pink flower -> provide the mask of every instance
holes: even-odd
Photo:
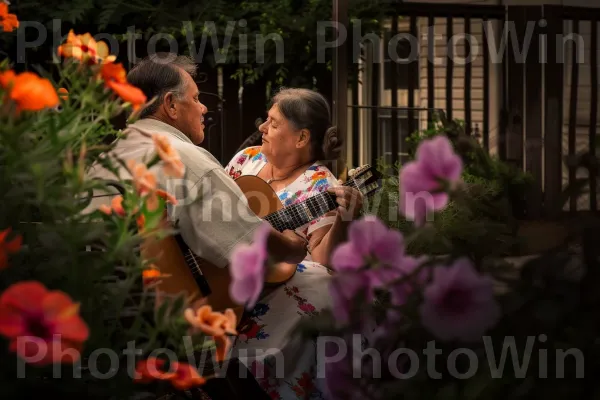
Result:
[[[356,303],[359,301],[357,296],[362,295],[368,299],[368,301],[372,301],[372,293],[367,291],[368,285],[365,281],[363,274],[358,272],[349,272],[334,276],[329,285],[329,291],[332,301],[332,312],[336,320],[343,324],[347,323],[352,312],[355,308]]]
[[[332,265],[338,272],[345,271],[354,271],[367,266],[371,263],[387,266],[396,266],[404,254],[404,241],[402,235],[399,231],[387,228],[376,216],[366,216],[353,222],[350,226],[348,235],[349,241],[337,247],[332,254]]]
[[[426,283],[426,281],[429,270],[428,268],[422,268],[419,272],[415,274],[415,270],[426,261],[426,257],[417,257],[405,256],[400,264],[399,268],[395,270],[396,274],[393,278],[396,279],[406,278],[399,282],[395,283],[389,286],[392,305],[403,305],[411,294],[420,286]]]
[[[417,150],[416,159],[406,164],[400,171],[400,192],[399,209],[406,218],[414,221],[416,225],[421,225],[425,222],[428,212],[444,209],[449,200],[448,194],[442,191],[435,192],[442,189],[442,181],[453,183],[459,180],[462,172],[462,160],[454,151],[452,145],[446,136],[440,135],[431,139],[423,141]]]
[[[433,273],[433,280],[426,288],[424,292],[424,301],[420,308],[420,312],[423,325],[435,336],[443,340],[476,341],[499,320],[501,313],[500,308],[494,297],[492,282],[489,278],[478,274],[469,260],[460,258],[448,267],[435,267]]]
[[[362,295],[363,301],[372,302],[374,289],[381,287],[402,274],[399,268],[404,255],[404,240],[402,234],[398,231],[387,227],[376,216],[366,216],[350,224],[348,235],[349,241],[337,247],[332,254],[331,263],[337,274],[332,281],[330,287],[330,294],[333,300],[333,311],[338,321],[345,323],[353,309],[355,299],[357,295]]]
[[[236,246],[230,257],[230,272],[232,280],[229,288],[229,292],[232,300],[239,304],[245,304],[248,309],[254,307],[263,288],[265,272],[266,271],[267,253],[266,244],[271,228],[269,224],[265,222],[255,232],[252,245],[243,243]]]

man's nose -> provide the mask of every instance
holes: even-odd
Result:
[[[202,114],[206,114],[208,110],[206,106],[205,105],[201,103],[202,109]]]

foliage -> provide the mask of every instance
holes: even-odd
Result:
[[[403,221],[410,226],[400,240],[390,231],[372,226],[368,228],[369,235],[361,236],[358,231],[336,250],[337,257],[330,262],[337,273],[330,293],[335,302],[331,308],[317,317],[300,325],[299,334],[312,338],[321,334],[322,344],[342,339],[327,356],[327,384],[330,390],[340,390],[329,399],[467,399],[472,400],[521,399],[594,398],[600,395],[600,389],[593,376],[600,372],[599,345],[600,319],[596,311],[600,303],[597,287],[600,281],[598,240],[600,221],[596,216],[579,225],[578,234],[559,246],[515,265],[506,261],[495,252],[484,254],[478,259],[471,256],[481,248],[491,249],[499,243],[493,235],[482,237],[464,246],[457,239],[449,240],[446,253],[438,254],[424,247],[418,263],[406,255],[414,237],[438,229],[437,218],[433,222],[434,227]],[[446,191],[454,202],[460,204],[470,197],[468,186],[460,185]],[[443,171],[444,160],[431,156],[423,162],[425,171]],[[375,292],[378,302],[365,301],[365,294],[352,287]],[[363,220],[351,223],[364,229],[375,223]],[[471,338],[448,332],[467,332],[475,333]],[[352,336],[357,335],[364,340],[361,348]],[[357,267],[354,261],[363,254],[361,267]],[[466,224],[456,228],[471,230],[473,225]],[[473,207],[476,202],[468,202],[463,208]],[[489,224],[484,218],[476,223]],[[432,319],[431,310],[438,311]],[[394,240],[401,249],[395,250]]]
[[[184,297],[157,300],[153,283],[144,278],[153,261],[141,257],[139,248],[143,241],[154,236],[172,234],[158,226],[166,201],[161,196],[153,207],[149,199],[158,192],[140,192],[135,180],[115,178],[114,182],[90,179],[88,173],[90,166],[112,147],[110,139],[118,134],[109,122],[116,115],[130,111],[132,105],[116,96],[104,69],[121,66],[67,59],[53,73],[42,71],[43,79],[29,73],[15,77],[8,62],[0,66],[0,188],[3,196],[0,218],[0,351],[1,355],[0,380],[4,396],[13,399],[59,395],[64,398],[128,398],[136,393],[169,391],[173,389],[168,381],[157,382],[149,387],[134,381],[134,369],[156,349],[162,349],[186,360],[193,350],[211,349],[214,343],[205,334],[192,332],[183,312],[190,305]],[[38,363],[33,356],[25,357],[8,346],[15,336],[15,315],[10,302],[27,302],[33,311],[21,315],[23,329],[37,340],[45,340],[62,318],[82,319],[76,330],[71,324],[58,333],[64,338],[73,335],[83,338],[81,354],[78,345],[67,345],[66,350],[75,351],[76,357],[64,363]],[[7,292],[26,282],[33,282],[74,302],[68,314],[38,313],[34,308],[52,306],[24,289],[10,300]],[[89,209],[92,194],[114,193],[113,183],[124,190],[122,204],[113,204],[112,210]],[[68,98],[58,101],[57,88],[69,88]],[[161,158],[157,154],[145,167],[162,166]],[[118,165],[104,158],[104,167],[114,170]],[[50,107],[38,108],[42,98]],[[50,348],[38,347],[40,355]],[[181,339],[187,336],[193,341],[187,343]],[[120,82],[122,90],[128,84]]]
[[[41,21],[50,29],[54,24],[53,20],[59,20],[64,31],[74,26],[83,26],[86,30],[99,29],[94,34],[108,31],[123,42],[128,41],[127,30],[130,26],[143,42],[160,33],[171,36],[155,36],[157,50],[170,50],[168,40],[177,44],[177,53],[193,55],[199,63],[212,66],[221,65],[236,65],[237,71],[232,77],[246,83],[254,82],[262,76],[275,85],[313,87],[313,79],[329,78],[331,65],[331,49],[323,49],[325,57],[320,62],[318,46],[320,25],[326,33],[326,41],[335,39],[335,30],[331,28],[332,14],[332,3],[328,0],[299,1],[295,0],[276,1],[256,0],[248,1],[216,0],[196,2],[176,0],[136,0],[132,1],[114,0],[80,0],[62,4],[42,3],[36,0],[20,0],[16,8],[24,20]],[[379,32],[381,22],[393,3],[385,0],[350,0],[349,5],[349,19],[359,28],[362,36],[372,32]],[[361,38],[353,36],[354,28],[348,27],[346,39],[353,42]],[[353,60],[359,56],[349,50],[349,57]],[[281,58],[277,57],[279,45],[283,50]],[[273,37],[281,38],[281,43],[268,39]],[[123,53],[119,59],[125,60]]]
[[[447,254],[453,249],[459,248],[468,253],[476,261],[487,255],[504,256],[518,251],[520,239],[517,235],[517,219],[518,213],[515,207],[520,205],[515,200],[524,195],[531,180],[529,175],[489,154],[479,143],[476,138],[467,136],[464,129],[464,122],[459,120],[447,121],[443,113],[436,113],[433,124],[430,128],[420,132],[416,132],[407,138],[409,161],[414,160],[416,150],[423,141],[439,135],[447,135],[464,164],[462,179],[464,186],[464,195],[451,202],[444,210],[436,213],[429,229],[416,237],[406,247],[411,254]],[[399,186],[398,178],[401,165],[390,166],[379,160],[378,169],[385,176],[381,192],[372,203],[367,206],[368,211],[376,215],[390,226],[410,234],[413,224],[398,214]]]

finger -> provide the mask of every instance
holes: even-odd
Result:
[[[344,208],[347,208],[349,203],[347,199],[343,198],[337,198],[336,201],[338,204],[339,205]]]

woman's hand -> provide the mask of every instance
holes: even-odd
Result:
[[[359,215],[363,205],[363,197],[361,192],[357,189],[352,187],[342,185],[328,188],[327,191],[336,195],[336,201],[339,205],[338,212],[340,214],[342,221],[348,222],[354,219]]]

